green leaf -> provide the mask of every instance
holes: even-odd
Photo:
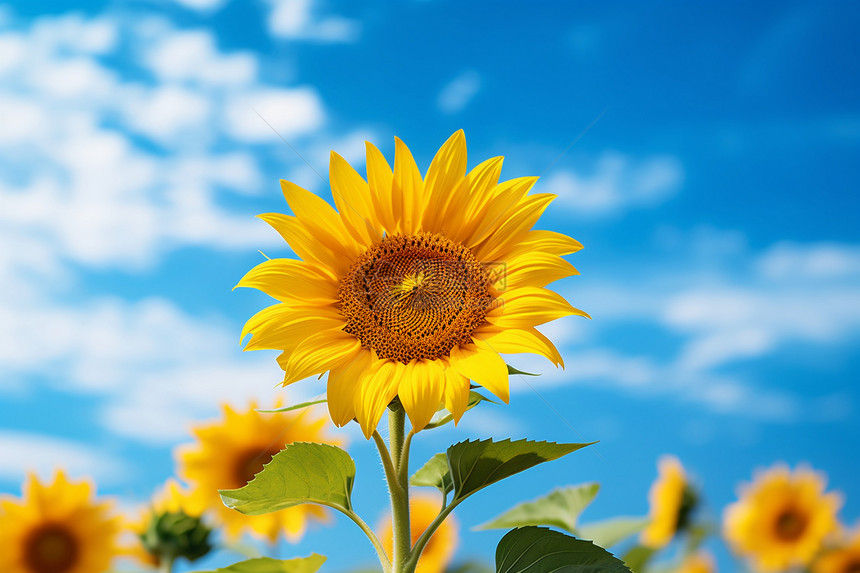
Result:
[[[325,556],[314,553],[307,557],[303,558],[296,558],[285,560],[279,560],[266,557],[252,559],[236,563],[227,567],[219,568],[213,571],[201,573],[314,573],[319,570],[322,565],[326,560]]]
[[[508,439],[497,443],[489,439],[478,441],[464,441],[451,446],[447,451],[447,459],[455,494],[455,499],[461,500],[483,488],[496,482],[544,462],[556,459],[591,444],[560,444],[551,442],[522,440],[512,441]]]
[[[648,518],[634,517],[618,517],[587,524],[580,526],[575,534],[580,538],[592,540],[596,544],[602,547],[607,548],[611,547],[633,535],[637,534],[645,528],[649,522]]]
[[[624,556],[623,559],[631,571],[639,573],[643,572],[646,566],[656,552],[656,550],[647,546],[637,545],[629,550]]]
[[[557,527],[576,535],[576,523],[580,514],[594,499],[599,489],[599,483],[588,483],[557,489],[547,495],[532,501],[519,504],[489,522],[480,525],[475,529],[507,529],[532,525],[545,525]]]
[[[256,410],[257,412],[266,413],[276,413],[283,412],[292,411],[320,404],[326,403],[328,399],[321,399],[317,400],[305,402],[294,405],[276,409],[268,410]]]
[[[447,456],[444,452],[435,455],[421,468],[412,475],[409,480],[409,484],[413,486],[421,486],[436,487],[445,496],[453,490],[453,485],[448,467]]]
[[[290,444],[275,456],[253,480],[242,488],[230,490],[220,490],[222,501],[226,506],[248,515],[257,515],[276,511],[304,503],[315,503],[332,507],[346,513],[351,512],[351,494],[355,473],[354,461],[344,450],[332,445],[299,442]]]
[[[452,414],[443,408],[436,413],[428,424],[424,429],[430,429],[439,427],[447,424],[454,420],[453,414]],[[466,409],[467,411],[478,405],[480,402],[485,401],[494,403],[496,402],[475,391],[470,391],[469,398]]]
[[[512,530],[501,539],[496,551],[496,573],[630,573],[629,569],[621,561],[605,550],[588,541],[581,540],[546,528],[529,526]]]
[[[539,376],[539,374],[530,373],[518,370],[518,369],[510,365],[506,365],[507,367],[509,376],[514,375]]]

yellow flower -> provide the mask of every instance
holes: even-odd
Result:
[[[121,527],[121,519],[111,516],[111,503],[92,499],[95,487],[87,481],[71,483],[63,471],[57,471],[51,485],[42,484],[35,475],[30,475],[24,485],[22,499],[7,498],[0,501],[0,568],[3,573],[101,573],[110,569],[112,560],[122,553],[115,543]]]
[[[444,571],[454,555],[458,539],[458,529],[457,522],[450,514],[434,533],[426,545],[417,565],[416,573],[440,573]],[[410,511],[411,545],[415,543],[428,526],[437,516],[441,508],[441,500],[435,496],[424,494],[410,496]],[[380,528],[380,540],[390,556],[393,548],[393,535],[392,520],[389,515]]]
[[[856,573],[860,572],[860,527],[857,527],[854,532],[841,543],[835,547],[826,551],[815,562],[812,568],[812,573]]]
[[[675,573],[714,573],[716,569],[712,555],[706,551],[702,550],[685,558]]]
[[[737,554],[749,558],[758,570],[766,572],[782,571],[792,567],[802,567],[808,565],[819,550],[825,537],[837,527],[836,514],[841,504],[840,497],[834,493],[825,494],[825,477],[805,467],[799,467],[792,473],[786,465],[778,465],[757,476],[754,482],[741,488],[740,500],[727,507],[724,513],[723,533],[730,546]]]
[[[223,418],[215,423],[197,426],[193,431],[197,439],[197,444],[182,447],[177,450],[178,473],[192,488],[192,501],[212,509],[217,521],[225,526],[228,535],[235,538],[245,530],[274,542],[282,531],[293,543],[302,537],[309,520],[325,521],[329,517],[323,507],[306,504],[259,516],[246,516],[223,505],[217,490],[243,487],[286,445],[296,441],[338,443],[323,432],[328,420],[323,416],[317,416],[307,409],[296,412],[264,413],[256,412],[254,403],[247,411],[238,412],[227,405],[223,405]]]
[[[466,146],[464,132],[458,131],[441,147],[423,178],[407,146],[397,138],[393,171],[377,148],[367,142],[367,182],[338,154],[331,153],[330,180],[336,210],[318,196],[288,181],[280,182],[293,215],[265,214],[260,217],[277,230],[300,259],[269,259],[251,270],[236,286],[257,288],[280,301],[248,319],[241,335],[253,334],[245,349],[281,349],[278,361],[285,372],[284,385],[329,371],[327,394],[330,416],[339,427],[356,418],[369,438],[388,404],[398,397],[416,431],[422,430],[442,404],[459,420],[467,406],[471,379],[507,403],[509,396],[508,368],[499,353],[536,353],[563,367],[561,355],[536,326],[567,315],[587,315],[544,286],[578,271],[560,256],[581,250],[579,242],[559,233],[531,229],[555,195],[527,194],[538,178],[526,177],[498,183],[503,158],[491,158],[466,173]]]
[[[645,545],[657,549],[664,547],[670,542],[678,531],[686,526],[686,522],[696,502],[695,497],[690,487],[684,470],[678,459],[672,456],[664,456],[658,461],[659,476],[652,486],[649,492],[649,524],[641,535],[641,542]]]

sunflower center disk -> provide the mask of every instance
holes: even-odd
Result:
[[[73,569],[78,559],[79,547],[77,539],[68,531],[62,527],[54,525],[47,525],[33,532],[26,541],[24,551],[24,559],[29,570],[35,573],[65,573]]]
[[[235,488],[243,487],[248,483],[253,480],[256,475],[263,470],[263,466],[271,461],[274,455],[278,453],[279,449],[257,449],[255,448],[240,455],[235,459],[233,476]]]
[[[778,537],[783,540],[789,542],[795,541],[801,537],[806,529],[807,521],[806,517],[794,510],[786,510],[777,517],[776,524],[776,532]]]
[[[342,313],[346,320],[344,331],[356,336],[364,346],[374,349],[379,357],[407,363],[414,359],[434,360],[448,355],[453,347],[470,343],[472,332],[483,322],[492,302],[489,273],[467,248],[438,234],[425,233],[411,236],[393,235],[371,246],[351,267],[341,282],[339,294]]]

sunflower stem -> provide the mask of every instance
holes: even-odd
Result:
[[[411,531],[409,511],[408,472],[408,450],[403,446],[408,445],[404,438],[405,430],[405,410],[399,404],[389,410],[389,439],[392,463],[394,471],[392,476],[387,476],[392,506],[393,550],[393,573],[402,573],[411,556]]]
[[[173,556],[165,556],[160,559],[159,566],[159,573],[172,573],[174,564],[176,558]]]
[[[443,506],[440,512],[418,539],[412,549],[411,554],[401,570],[397,573],[414,573],[419,559],[424,548],[434,533],[441,525],[447,517],[462,500],[455,498],[451,503]]]

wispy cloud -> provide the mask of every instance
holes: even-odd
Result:
[[[684,173],[680,161],[673,156],[657,156],[640,159],[615,152],[604,152],[593,163],[594,167],[588,171],[561,170],[549,175],[543,183],[544,190],[558,195],[560,204],[571,213],[583,216],[602,216],[619,213],[636,208],[652,207],[662,203],[671,197],[680,189]]]
[[[437,104],[440,110],[445,113],[452,114],[462,111],[472,100],[480,90],[481,86],[481,76],[476,72],[471,70],[462,73],[442,88],[437,99]]]
[[[268,29],[274,37],[292,40],[299,40],[323,43],[353,43],[359,39],[361,32],[361,26],[358,21],[339,16],[322,13],[321,3],[310,0],[267,0],[270,7],[270,11],[268,19]]]
[[[43,479],[49,479],[56,469],[65,469],[71,478],[93,477],[100,483],[115,483],[127,475],[127,471],[117,459],[106,452],[97,448],[70,440],[37,434],[8,431],[0,431],[0,479],[20,483],[29,472],[34,472]]]

